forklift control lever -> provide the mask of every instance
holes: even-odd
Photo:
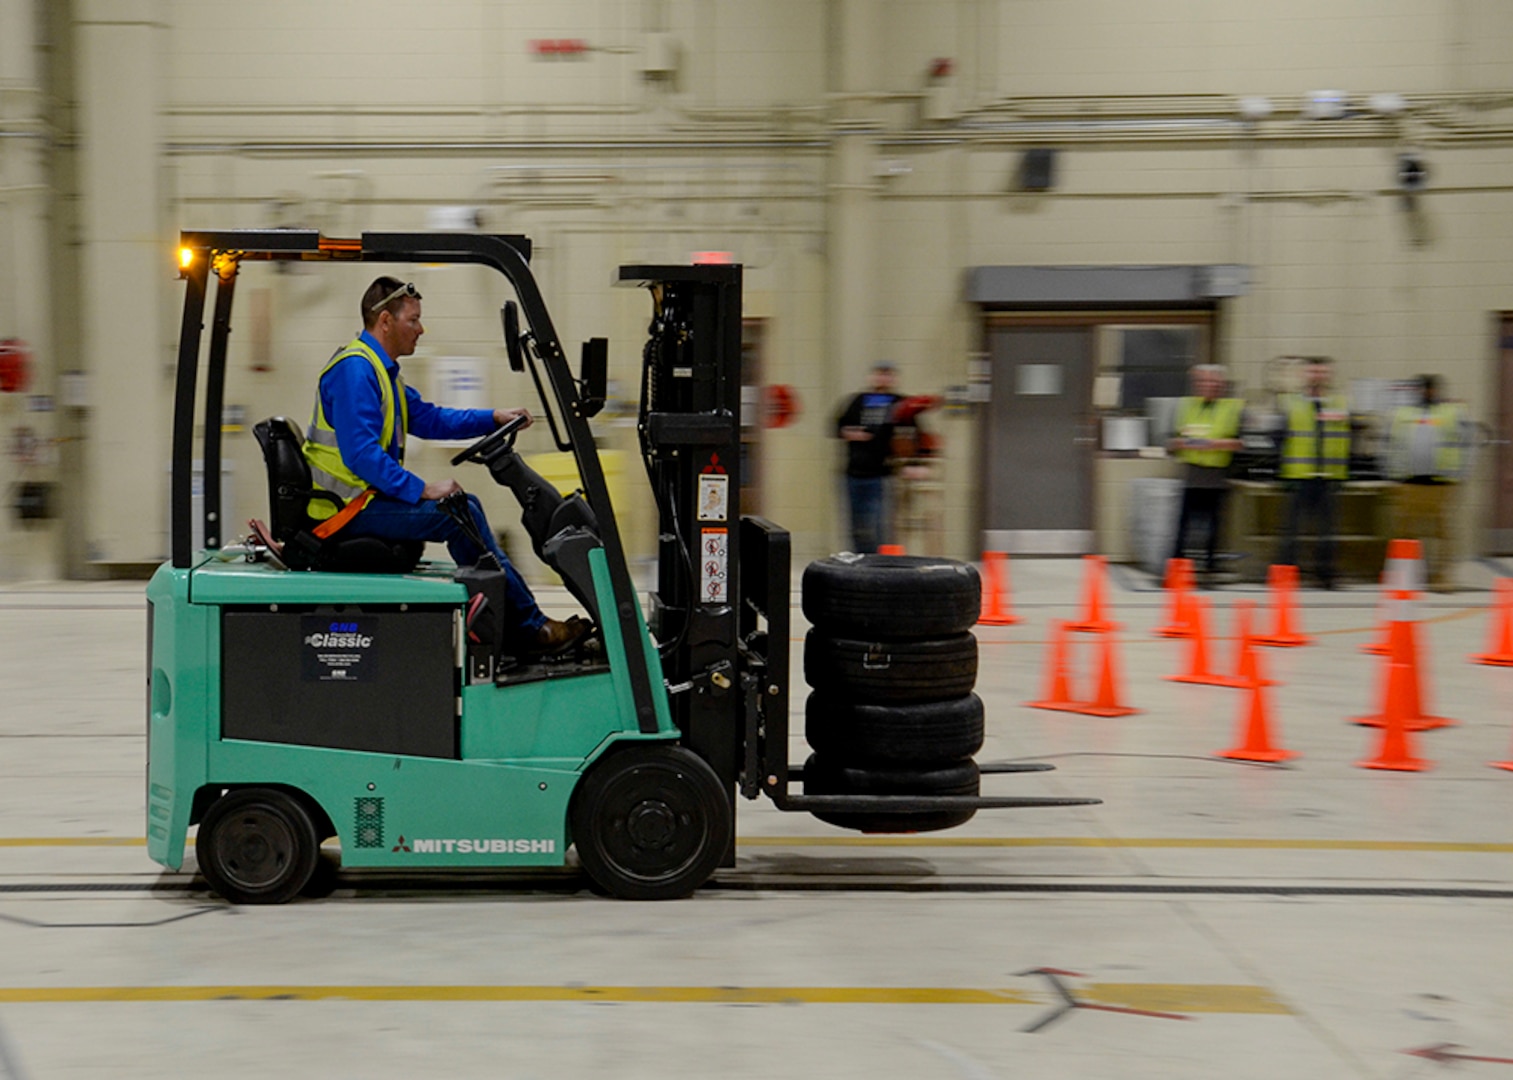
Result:
[[[455,522],[464,534],[482,553],[477,563],[481,566],[487,564],[493,569],[502,569],[484,539],[470,511],[466,493],[460,489],[437,500],[437,506]]]

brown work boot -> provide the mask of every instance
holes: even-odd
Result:
[[[532,640],[533,649],[537,652],[547,654],[559,653],[574,645],[593,628],[590,622],[575,615],[564,622],[548,618],[546,622],[535,634]]]

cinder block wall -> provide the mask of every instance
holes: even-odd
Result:
[[[766,379],[795,387],[804,410],[794,425],[766,433],[764,512],[792,528],[801,560],[844,542],[832,411],[878,357],[898,363],[906,390],[930,393],[965,382],[979,339],[979,313],[961,297],[967,266],[1242,262],[1254,268],[1251,292],[1224,305],[1216,353],[1249,385],[1278,353],[1333,354],[1344,380],[1439,370],[1480,419],[1491,420],[1492,313],[1513,308],[1512,6],[1497,0],[1280,0],[1264,6],[1232,0],[695,0],[321,4],[72,0],[81,167],[76,190],[51,193],[82,208],[79,288],[28,302],[72,310],[86,331],[77,355],[40,357],[44,384],[83,370],[94,397],[80,424],[87,452],[56,464],[55,479],[89,493],[66,528],[88,538],[84,561],[152,560],[165,552],[168,376],[179,295],[170,267],[177,228],[306,225],[334,234],[426,227],[436,207],[477,207],[486,228],[532,235],[536,270],[564,341],[609,336],[612,379],[632,395],[648,304],[643,294],[608,287],[619,263],[686,259],[693,250],[729,250],[747,266],[747,313],[768,319]],[[252,419],[278,411],[307,419],[315,371],[352,332],[366,271],[246,268],[227,396]],[[417,267],[429,331],[409,371],[424,388],[431,356],[483,356],[498,401],[530,401],[528,382],[507,372],[498,332],[499,283],[473,269]],[[975,415],[937,417],[945,443],[946,551],[975,555],[980,451]],[[262,471],[249,435],[230,436],[236,520],[264,510]],[[1019,154],[1037,144],[1060,150],[1055,189],[1033,194],[1012,190]],[[1430,164],[1430,185],[1410,215],[1393,183],[1397,153],[1412,147]],[[632,549],[651,553],[653,515],[635,464],[625,513]],[[6,516],[0,527],[0,576],[16,577],[35,544]],[[1307,121],[1299,112],[1312,90],[1346,91],[1350,116]],[[1491,487],[1485,467],[1463,501],[1464,534],[1485,520]],[[0,210],[15,222],[49,209],[3,189]],[[536,55],[532,42],[580,39],[589,49],[575,58]],[[0,138],[0,176],[17,176],[26,140]],[[635,454],[632,426],[607,417],[603,444]],[[1238,119],[1238,98],[1266,95],[1274,111],[1254,125]],[[33,247],[0,248],[0,282],[14,280]],[[1371,93],[1403,94],[1406,111],[1385,117],[1365,108]],[[10,60],[5,88],[37,80],[28,67]],[[271,315],[264,333],[249,320],[253,294]],[[506,500],[484,491],[496,520],[514,517]],[[435,450],[416,455],[422,472],[446,467]],[[0,422],[14,426],[17,406],[0,399]]]

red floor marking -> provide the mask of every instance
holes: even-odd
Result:
[[[1083,978],[1083,974],[1062,969],[1041,967],[1017,973],[1021,976],[1038,975],[1044,976],[1062,999],[1063,1003],[1022,1030],[1027,1033],[1038,1032],[1074,1009],[1084,1009],[1155,1018],[1178,1020],[1192,1020],[1192,1016],[1130,1007],[1085,1002],[1078,999],[1062,981],[1062,977]]]
[[[1440,1064],[1448,1064],[1459,1061],[1508,1064],[1513,1065],[1513,1058],[1481,1056],[1453,1052],[1459,1044],[1443,1043],[1421,1048],[1401,1051],[1406,1054],[1422,1057]]]

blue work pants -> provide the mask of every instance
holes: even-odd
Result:
[[[1298,538],[1304,516],[1311,519],[1316,530],[1315,573],[1324,588],[1333,588],[1335,583],[1334,546],[1339,480],[1317,477],[1289,481],[1285,516],[1284,533],[1279,562],[1285,565],[1298,566]]]
[[[393,540],[419,540],[444,542],[458,567],[472,567],[483,553],[455,521],[431,499],[412,504],[382,495],[376,495],[340,532],[343,537],[369,536]],[[478,498],[470,493],[467,500],[475,526],[506,575],[506,600],[510,610],[519,616],[518,625],[528,631],[538,630],[547,620],[524,581],[495,540]]]
[[[861,554],[875,553],[879,545],[886,542],[886,518],[885,477],[859,477],[847,476],[846,481],[850,511],[852,539],[854,551]]]

